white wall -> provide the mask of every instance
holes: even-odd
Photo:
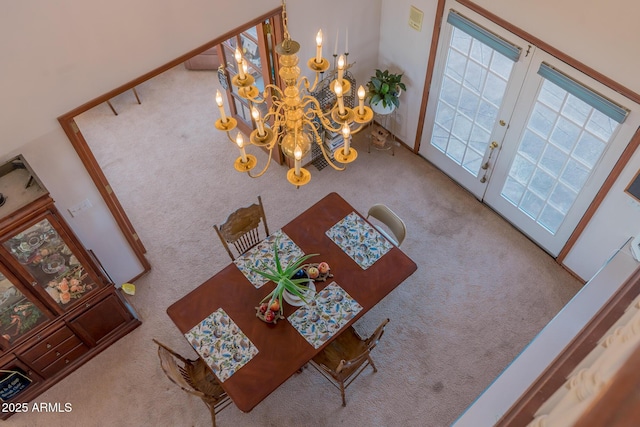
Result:
[[[382,17],[380,29],[380,40],[378,62],[378,69],[388,69],[395,73],[404,73],[402,81],[407,85],[407,92],[402,94],[400,100],[400,106],[397,113],[396,125],[394,129],[399,139],[412,147],[415,141],[419,117],[419,109],[421,105],[428,57],[431,43],[437,0],[417,0],[413,1],[399,0],[382,0]],[[423,24],[420,32],[409,26],[410,6],[414,6],[424,13]]]
[[[637,29],[637,17],[640,12],[640,3],[618,0],[611,2],[586,2],[579,0],[541,0],[534,2],[506,0],[475,0],[476,4],[562,51],[568,55],[634,91],[640,94],[640,81],[637,77],[637,71],[640,67],[640,57],[631,53],[636,51],[640,41],[640,33]],[[416,136],[418,116],[431,34],[431,25],[437,4],[436,0],[383,0],[379,60],[380,65],[406,72],[410,93],[403,99],[400,111],[402,116],[400,138],[412,146]],[[589,279],[612,253],[629,237],[640,232],[640,209],[630,205],[622,191],[640,167],[640,155],[635,155],[604,202],[564,262],[565,266],[585,280]],[[408,28],[407,21],[411,4],[425,12],[425,23],[422,32],[418,33]]]
[[[250,0],[242,3],[200,0],[177,2],[166,0],[113,1],[100,3],[63,0],[52,2],[27,0],[5,4],[0,19],[0,49],[3,65],[0,69],[1,117],[2,141],[0,145],[0,160],[22,153],[54,197],[57,206],[86,247],[93,249],[116,283],[121,283],[139,274],[142,269],[57,121],[57,117],[96,97],[132,80],[217,37],[281,5],[281,0]],[[353,0],[347,3],[335,0],[320,3],[307,0],[291,0],[288,5],[290,32],[305,48],[301,53],[301,68],[305,70],[307,57],[314,55],[316,25],[325,25],[328,35],[340,28],[342,34],[349,23],[350,62],[357,61],[354,73],[366,76],[375,65],[377,53],[380,1]],[[66,209],[86,199],[94,206],[75,218],[69,215]],[[332,39],[329,35],[330,48],[325,48],[325,57],[333,54]],[[361,19],[352,19],[356,11],[364,11]]]

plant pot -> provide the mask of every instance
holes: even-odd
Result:
[[[371,108],[374,112],[375,113],[381,115],[386,115],[390,114],[394,111],[396,107],[395,104],[390,104],[385,107],[384,108],[383,103],[382,101],[375,104],[371,104]]]
[[[290,306],[300,306],[308,304],[297,296],[289,293],[286,289],[282,294],[284,299]],[[315,285],[313,280],[309,280],[307,286],[307,290],[305,294],[305,298],[308,302],[312,299],[315,292]]]

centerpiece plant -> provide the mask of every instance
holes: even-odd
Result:
[[[301,255],[292,260],[285,268],[281,264],[278,252],[279,240],[277,238],[273,245],[275,269],[269,266],[264,266],[263,270],[251,269],[256,273],[276,283],[276,287],[266,296],[263,299],[259,308],[263,315],[269,311],[276,312],[282,315],[283,309],[282,299],[285,291],[307,303],[305,297],[309,289],[305,286],[309,281],[305,274],[300,273],[302,265],[310,258],[320,254]],[[267,317],[266,321],[270,322]]]

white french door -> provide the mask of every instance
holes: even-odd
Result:
[[[556,257],[568,239],[640,123],[638,119],[637,105],[594,80],[469,11],[457,5],[455,11],[448,8],[438,50],[420,153],[516,226],[549,253]]]

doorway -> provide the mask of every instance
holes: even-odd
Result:
[[[429,98],[420,153],[512,223],[554,257],[559,254],[638,127],[636,104],[621,95],[471,11],[467,9],[446,7],[430,93],[437,94]]]
[[[123,234],[143,268],[141,275],[149,271],[151,266],[145,256],[146,249],[109,182],[96,158],[75,121],[75,117],[123,93],[133,89],[137,86],[195,56],[219,45],[225,41],[243,31],[267,21],[272,22],[272,33],[276,44],[282,40],[283,34],[281,20],[282,7],[278,7],[237,29],[231,31],[135,79],[66,113],[58,118],[59,123],[75,149]]]

